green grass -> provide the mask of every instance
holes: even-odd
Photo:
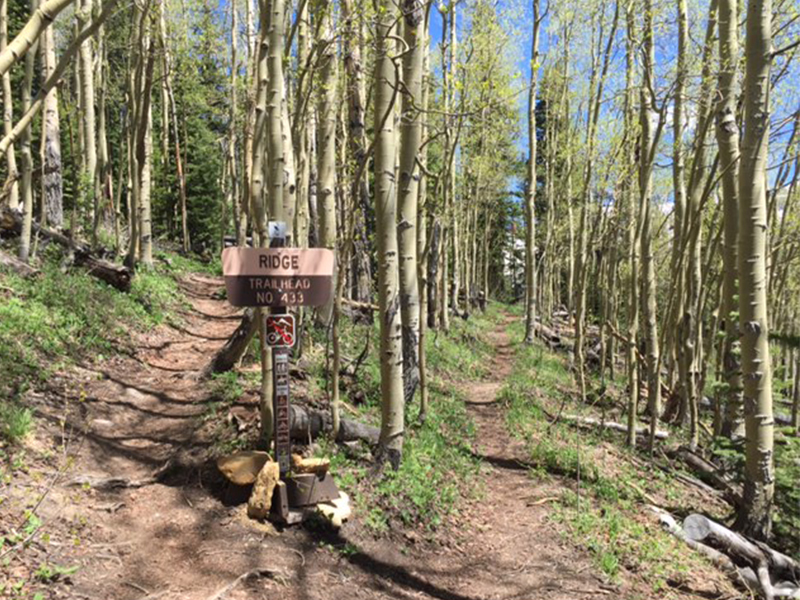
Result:
[[[361,516],[366,526],[376,534],[382,534],[398,524],[432,531],[442,526],[448,516],[458,511],[460,498],[477,495],[476,478],[481,463],[471,452],[476,429],[466,410],[462,395],[453,382],[476,380],[486,373],[493,351],[484,334],[494,328],[500,313],[495,308],[484,315],[475,313],[467,320],[453,318],[449,333],[429,331],[425,339],[429,370],[429,409],[424,426],[416,423],[419,407],[419,396],[406,408],[406,431],[401,467],[395,472],[387,467],[378,477],[372,478],[370,459],[326,442],[321,442],[320,454],[331,457],[333,472],[341,488],[355,496],[355,505],[365,511]],[[380,376],[379,353],[372,350],[354,378],[342,378],[342,400],[349,401],[358,390],[363,401],[358,405],[360,419],[377,424],[379,420],[380,396]],[[371,337],[371,348],[378,348],[378,325],[355,325],[344,319],[340,338],[344,355],[355,358],[363,348],[367,334]],[[318,379],[324,375],[324,365],[316,364],[311,368]],[[312,335],[317,344],[324,344],[324,332],[316,331]],[[324,384],[318,381],[316,390],[324,390]]]
[[[573,543],[588,549],[597,569],[611,581],[618,581],[624,568],[644,575],[656,594],[667,588],[667,579],[680,579],[695,561],[673,538],[665,533],[652,521],[641,518],[642,491],[653,486],[669,491],[674,487],[671,477],[658,471],[643,476],[634,464],[626,460],[627,449],[617,448],[613,466],[597,460],[598,447],[615,438],[604,433],[578,430],[563,421],[549,417],[560,411],[573,414],[586,411],[577,401],[573,377],[568,368],[566,358],[551,351],[538,342],[532,345],[517,344],[513,370],[499,396],[506,408],[506,421],[510,434],[525,441],[533,477],[537,479],[560,477],[566,489],[550,516],[563,535]],[[513,341],[523,340],[523,322],[517,319],[507,328]]]
[[[0,294],[0,388],[0,433],[8,440],[19,438],[30,425],[30,415],[18,403],[28,389],[41,385],[53,373],[76,361],[88,359],[102,359],[127,346],[129,330],[144,330],[164,322],[179,319],[177,309],[184,303],[175,276],[183,271],[176,269],[169,271],[159,265],[151,271],[140,270],[133,279],[131,292],[126,295],[90,276],[81,268],[62,270],[60,253],[49,248],[39,266],[41,273],[37,278],[23,279],[11,273],[0,272],[0,282],[4,289]],[[176,259],[180,266],[188,268],[198,266],[186,259]]]

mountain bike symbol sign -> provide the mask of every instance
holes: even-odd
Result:
[[[267,344],[271,347],[290,347],[294,346],[296,338],[295,319],[293,315],[268,315],[266,322],[266,331]]]

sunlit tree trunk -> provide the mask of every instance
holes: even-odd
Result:
[[[526,325],[525,342],[531,344],[535,336],[535,324],[537,308],[536,301],[538,292],[537,283],[536,242],[536,223],[535,204],[537,185],[537,174],[536,169],[537,147],[536,108],[538,72],[538,51],[540,16],[540,0],[533,0],[533,25],[530,64],[531,71],[528,95],[528,141],[529,149],[525,206],[526,230],[525,248],[526,300]]]
[[[419,327],[420,313],[417,262],[418,197],[420,173],[417,164],[422,132],[422,122],[419,109],[422,99],[423,57],[424,52],[423,9],[420,0],[404,0],[402,7],[404,18],[404,39],[408,48],[403,59],[403,79],[406,87],[402,99],[400,126],[400,164],[397,213],[397,230],[399,257],[399,279],[403,337],[404,395],[406,403],[412,400],[419,381]]]
[[[13,144],[6,150],[6,158],[8,177],[12,180],[8,193],[8,203],[10,208],[15,209],[19,207],[19,185],[15,149]],[[13,101],[10,72],[6,71],[2,74],[3,120],[4,136],[10,135],[13,128]],[[7,0],[0,0],[0,56],[5,51],[8,45],[8,25]]]
[[[739,176],[739,227],[738,250],[739,284],[739,310],[746,446],[744,496],[737,523],[745,533],[760,539],[768,538],[771,528],[774,490],[773,415],[766,286],[766,176],[769,136],[769,97],[772,42],[772,0],[748,0],[745,49],[746,67],[744,86],[744,129]]]
[[[653,252],[652,231],[652,173],[654,158],[654,147],[658,140],[653,128],[652,113],[654,109],[650,90],[655,77],[654,64],[655,58],[653,36],[653,9],[652,0],[645,0],[644,6],[643,51],[643,80],[640,92],[640,123],[641,135],[639,168],[641,271],[642,277],[642,304],[646,350],[648,398],[648,406],[651,417],[650,448],[654,443],[654,434],[658,417],[661,413],[661,392],[656,293],[656,276]],[[629,443],[631,434],[629,430]]]
[[[390,53],[394,45],[388,38],[396,18],[396,9],[393,0],[380,0],[378,6],[374,84],[375,88],[374,113],[374,129],[376,137],[374,160],[375,178],[375,197],[378,257],[378,290],[380,325],[380,347],[382,414],[378,456],[379,462],[388,461],[395,469],[399,467],[402,456],[404,429],[404,413],[402,367],[402,326],[400,310],[396,216],[395,158],[395,136],[393,114],[396,95],[393,89],[398,83]]]
[[[20,186],[23,214],[23,224],[20,239],[19,258],[24,262],[29,261],[34,201],[33,186],[33,160],[31,148],[32,140],[32,123],[25,127],[21,136],[21,175]],[[31,106],[31,97],[35,68],[35,60],[38,49],[38,41],[30,49],[25,56],[25,71],[22,89],[22,114],[28,113]],[[31,13],[34,13],[38,4],[37,0],[30,0]]]
[[[79,67],[81,87],[82,109],[82,125],[84,156],[84,170],[81,187],[90,192],[90,202],[87,206],[92,217],[93,226],[92,231],[92,240],[96,245],[99,222],[100,209],[97,185],[98,178],[97,164],[96,122],[95,103],[94,58],[93,43],[91,38],[80,44]],[[79,22],[82,29],[88,27],[91,21],[93,9],[93,0],[80,0]]]
[[[723,345],[723,375],[726,385],[725,396],[726,406],[722,433],[733,438],[742,438],[744,434],[744,421],[742,415],[742,388],[739,341],[738,316],[738,276],[737,257],[738,251],[739,201],[737,184],[739,175],[739,131],[736,112],[737,104],[737,94],[736,77],[738,69],[739,49],[737,0],[719,0],[719,51],[720,63],[716,117],[716,138],[719,149],[724,213],[723,288],[722,312],[725,334]]]
[[[58,94],[57,88],[53,86],[48,92],[44,101],[44,110],[42,130],[43,142],[42,174],[43,192],[42,200],[43,206],[43,215],[50,226],[59,229],[63,223],[63,196],[60,125]],[[56,67],[55,45],[53,27],[47,27],[41,39],[40,50],[42,57],[42,80],[46,82],[55,71]]]
[[[335,192],[336,180],[336,131],[337,65],[332,18],[333,4],[328,0],[319,0],[316,9],[316,17],[321,20],[318,43],[321,47],[320,52],[320,73],[319,116],[317,138],[318,147],[317,160],[317,199],[319,223],[318,231],[319,237],[318,242],[320,247],[335,250],[337,228]],[[332,301],[318,309],[318,319],[327,326],[332,318]]]

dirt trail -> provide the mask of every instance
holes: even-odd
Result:
[[[491,336],[498,350],[488,379],[464,387],[469,407],[479,430],[475,451],[487,464],[483,474],[485,497],[463,510],[454,529],[432,544],[410,536],[403,542],[376,541],[365,533],[357,518],[332,538],[297,527],[276,534],[247,520],[243,503],[228,496],[211,468],[174,468],[162,482],[131,489],[100,491],[58,484],[42,506],[42,516],[52,532],[49,562],[82,567],[68,582],[56,586],[56,597],[127,600],[202,600],[280,598],[288,600],[375,598],[427,598],[445,600],[532,599],[568,599],[612,594],[597,575],[588,556],[562,540],[547,521],[548,499],[559,495],[552,485],[531,480],[521,459],[521,448],[510,440],[496,396],[512,366],[513,349],[502,324]],[[195,375],[236,326],[238,314],[212,294],[222,285],[219,278],[192,276],[182,284],[192,304],[180,329],[160,327],[137,341],[138,352],[103,362],[100,371],[85,371],[78,385],[73,377],[62,382],[64,397],[81,393],[80,416],[86,435],[65,482],[79,474],[106,477],[143,478],[171,458],[178,465],[190,464],[193,457],[202,455],[208,441],[198,434],[198,418],[206,409],[208,391]],[[236,581],[242,575],[258,569],[269,569],[269,576],[257,575]]]

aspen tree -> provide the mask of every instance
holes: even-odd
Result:
[[[397,11],[393,0],[379,0],[377,5],[374,89],[374,129],[376,137],[374,149],[375,191],[375,208],[377,232],[378,266],[378,291],[380,326],[380,349],[382,412],[378,457],[380,463],[388,461],[394,469],[398,469],[402,456],[404,429],[404,413],[402,367],[402,325],[400,311],[396,215],[395,156],[395,131],[393,115],[397,93],[398,78],[393,60],[389,53],[394,44],[390,42],[391,31],[397,17]]]
[[[49,31],[51,41],[53,37],[51,25],[59,13],[75,0],[48,0],[36,8],[31,17],[14,39],[0,52],[0,76],[5,75],[16,62],[25,56],[28,51],[37,41],[43,33]]]
[[[309,136],[307,119],[300,109],[307,104],[310,73],[309,66],[310,43],[308,1],[301,2],[301,7],[297,15],[297,60],[299,73],[295,91],[295,116],[292,123],[294,154],[296,159],[297,197],[297,203],[294,221],[295,243],[296,247],[308,247],[309,210],[308,203],[311,168],[309,156]]]
[[[639,114],[641,135],[639,169],[640,219],[640,240],[642,287],[642,304],[646,350],[648,398],[648,406],[651,417],[651,429],[650,444],[651,450],[654,442],[654,433],[661,410],[661,391],[656,294],[656,277],[653,253],[651,214],[652,208],[652,171],[658,135],[653,129],[653,99],[651,92],[653,88],[654,76],[653,6],[651,0],[644,0],[644,24],[642,37],[643,55],[643,73],[640,91],[640,101]],[[632,434],[630,429],[628,433],[630,443]]]
[[[593,198],[592,179],[594,175],[595,147],[598,124],[605,80],[610,63],[611,53],[619,18],[619,2],[615,6],[611,29],[603,53],[602,65],[598,72],[597,55],[602,39],[598,39],[598,50],[592,44],[592,63],[590,81],[590,95],[587,112],[586,155],[580,219],[576,266],[577,286],[575,290],[575,332],[574,357],[582,401],[586,399],[586,383],[584,359],[587,284],[589,267],[588,245],[589,231],[588,214]]]
[[[745,53],[746,67],[744,86],[744,128],[739,175],[739,235],[738,240],[739,312],[746,446],[744,494],[737,523],[745,534],[761,539],[767,538],[771,530],[774,489],[773,415],[766,286],[766,173],[769,138],[769,96],[772,43],[772,0],[749,0],[747,8]]]
[[[33,186],[33,159],[31,150],[32,136],[32,125],[28,124],[23,130],[21,137],[21,175],[20,186],[23,215],[23,224],[20,238],[19,259],[27,263],[30,253],[30,247],[34,201]],[[23,115],[29,112],[31,105],[31,98],[35,67],[35,56],[38,49],[38,40],[25,55],[25,70],[22,91],[22,100],[21,111]],[[36,11],[37,0],[31,0],[30,5],[32,14]]]
[[[336,235],[337,227],[335,193],[336,179],[336,129],[337,65],[333,32],[333,4],[328,0],[319,0],[316,7],[316,17],[321,20],[318,43],[320,47],[320,78],[319,115],[317,135],[318,150],[317,159],[317,193],[319,246],[333,250],[336,246]],[[320,322],[327,326],[332,319],[332,301],[318,309],[318,317]]]
[[[428,312],[428,255],[430,251],[428,240],[426,216],[428,211],[428,183],[427,166],[428,144],[424,144],[420,152],[421,171],[419,185],[417,237],[417,253],[419,312],[419,342],[420,406],[418,419],[421,424],[426,420],[429,402],[427,364],[427,356],[425,344],[427,327],[426,316]],[[431,2],[425,6],[421,45],[423,50],[422,79],[422,108],[421,121],[422,137],[426,136],[428,132],[428,111],[430,93],[429,70],[429,36],[428,31]]]
[[[685,279],[685,261],[682,261],[686,198],[684,132],[687,68],[688,20],[686,0],[677,0],[678,49],[673,110],[673,128],[672,173],[674,202],[673,219],[673,238],[670,270],[673,288],[672,305],[668,322],[675,322],[676,326],[665,327],[665,349],[671,375],[674,367],[681,363],[682,367],[674,389],[677,394],[684,395],[686,383],[684,348],[681,342],[685,297],[684,291]]]
[[[81,87],[82,109],[82,130],[84,142],[84,172],[81,187],[90,190],[90,211],[93,223],[92,234],[92,240],[96,245],[100,211],[97,189],[98,174],[97,169],[97,151],[95,99],[94,64],[93,40],[89,38],[81,44],[79,58],[79,68]],[[79,0],[79,6],[78,17],[81,29],[88,27],[92,18],[93,8],[93,0]]]
[[[50,226],[59,229],[63,223],[63,194],[59,108],[57,88],[52,83],[44,100],[44,110],[42,130],[43,142],[42,173],[43,193],[42,197],[43,215]],[[46,83],[56,71],[55,41],[52,27],[46,27],[40,46],[40,50],[42,57],[42,78]],[[38,12],[43,12],[41,6]]]
[[[742,418],[742,391],[741,368],[739,360],[738,321],[736,314],[738,310],[738,278],[737,255],[738,251],[739,203],[737,186],[739,166],[739,131],[736,115],[737,93],[736,79],[739,53],[737,0],[719,0],[719,52],[720,66],[718,78],[718,98],[716,108],[716,137],[720,155],[721,186],[724,211],[724,230],[722,312],[725,335],[723,343],[723,374],[726,385],[725,395],[726,407],[723,428],[722,434],[735,438],[744,437],[744,422]]]
[[[626,182],[626,190],[628,214],[628,233],[627,238],[628,246],[629,284],[627,322],[626,362],[628,386],[628,423],[627,442],[630,447],[636,446],[636,428],[638,416],[639,388],[637,353],[639,329],[639,266],[641,230],[639,226],[640,217],[632,177],[627,177]],[[626,81],[625,104],[625,127],[630,137],[635,137],[638,132],[636,117],[634,82],[634,55],[636,44],[634,6],[634,0],[626,0]],[[626,156],[630,165],[634,165],[636,159],[633,149],[633,144],[628,144]]]
[[[351,156],[352,167],[358,170],[362,161],[367,160],[366,114],[364,80],[361,46],[362,38],[363,5],[356,13],[352,0],[342,0],[341,5],[344,28],[343,50],[346,79],[345,90],[347,101],[348,144]],[[368,174],[366,169],[361,169],[362,174],[359,181],[354,183],[357,187],[357,194],[354,198],[355,224],[351,269],[352,275],[351,294],[355,301],[370,302],[372,282],[366,226],[366,215],[371,200]]]
[[[528,96],[528,141],[529,149],[525,206],[526,230],[526,259],[525,263],[526,285],[526,330],[525,339],[526,343],[532,343],[535,337],[536,301],[538,292],[537,283],[536,244],[536,225],[535,204],[537,184],[536,162],[537,156],[536,107],[538,72],[538,51],[540,20],[540,0],[533,0],[533,25],[530,64],[531,71]]]
[[[421,0],[403,0],[401,7],[404,25],[403,36],[406,46],[403,61],[404,92],[402,99],[400,126],[400,163],[397,211],[397,230],[399,257],[399,277],[403,343],[404,398],[407,403],[412,400],[419,381],[419,330],[420,312],[417,263],[418,196],[420,173],[417,165],[422,132],[422,120],[419,110],[422,100],[423,71],[424,15]]]
[[[9,136],[13,128],[13,100],[10,75],[7,70],[1,76],[3,105],[3,124],[4,136]],[[15,209],[19,206],[19,185],[15,149],[12,143],[6,151],[6,158],[8,175],[11,180],[11,184],[8,193],[8,203],[10,208]],[[0,0],[0,57],[7,48],[8,28],[7,0]]]

